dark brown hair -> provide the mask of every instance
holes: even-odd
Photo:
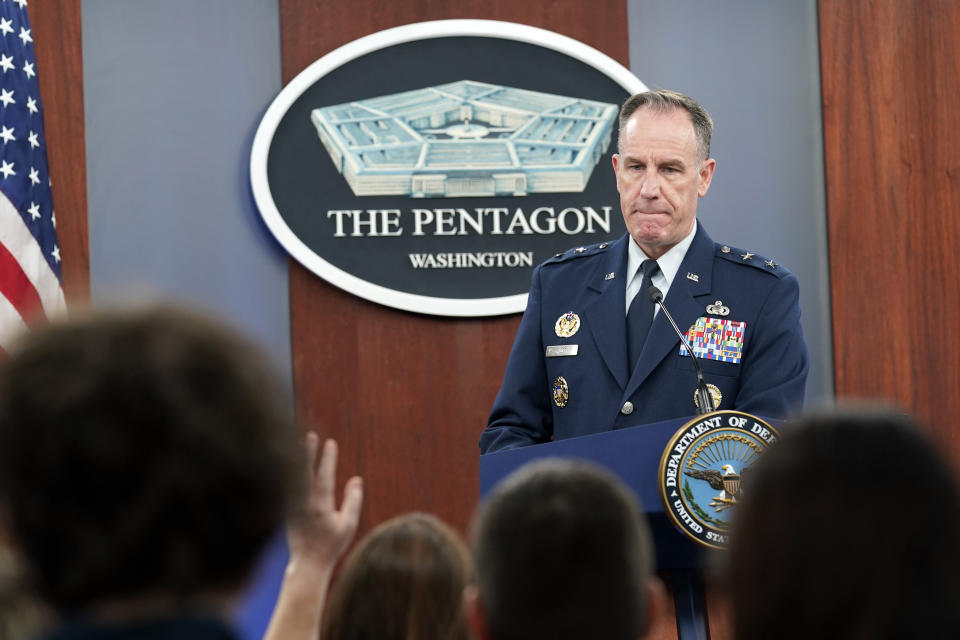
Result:
[[[847,410],[810,416],[782,429],[786,436],[765,455],[744,480],[742,501],[735,515],[728,560],[727,577],[737,640],[817,638],[821,640],[886,640],[941,637],[960,629],[960,495],[950,465],[907,416],[891,412]]]
[[[499,484],[477,512],[471,542],[477,571],[477,584],[491,639],[496,640],[579,640],[583,638],[603,638],[607,640],[635,640],[646,627],[648,613],[647,582],[652,575],[653,555],[650,534],[636,497],[617,477],[593,464],[550,458],[523,466]]]
[[[473,579],[469,553],[457,533],[433,516],[421,513],[411,513],[387,521],[369,533],[349,556],[331,592],[323,618],[321,640],[467,640],[469,636],[462,608],[463,589]]]
[[[217,322],[171,307],[99,313],[43,327],[23,338],[0,368],[0,499],[7,526],[25,559],[27,573],[42,597],[61,613],[71,613],[107,601],[130,600],[145,596],[180,602],[236,589],[244,583],[266,541],[282,524],[289,497],[299,478],[299,441],[287,414],[285,397],[270,369],[249,343]]]

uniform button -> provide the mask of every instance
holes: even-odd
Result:
[[[620,412],[624,415],[629,415],[634,411],[634,406],[632,402],[628,401],[623,404]]]

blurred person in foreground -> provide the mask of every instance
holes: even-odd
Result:
[[[307,434],[309,494],[301,514],[290,519],[287,530],[291,555],[280,593],[265,640],[317,640],[351,640],[368,639],[387,640],[466,640],[470,638],[462,608],[464,588],[472,581],[472,567],[469,552],[457,533],[432,515],[412,512],[389,520],[367,534],[347,558],[327,598],[327,592],[334,567],[355,533],[361,502],[359,477],[347,481],[342,508],[336,512],[333,498],[336,446],[328,440],[318,470],[313,473],[317,447],[316,435]]]
[[[653,573],[654,557],[650,533],[636,497],[617,477],[588,463],[551,459],[528,464],[501,481],[476,513],[471,539],[477,577],[476,586],[468,589],[464,597],[470,622],[479,640],[579,640],[587,637],[608,640],[634,640],[648,636],[665,611],[665,590]]]
[[[338,451],[337,443],[333,440],[325,440],[318,464],[319,438],[315,433],[307,433],[306,438],[307,460],[304,475],[307,492],[299,506],[293,509],[287,523],[287,540],[290,554],[277,602],[263,640],[316,640],[326,605],[327,593],[335,567],[353,539],[358,525],[363,498],[362,479],[356,476],[349,479],[345,485],[341,508],[337,510],[335,500],[335,481]]]
[[[332,589],[323,618],[321,640],[361,640],[365,639],[392,640],[469,640],[470,636],[462,608],[464,588],[472,581],[472,566],[468,550],[456,532],[433,516],[422,513],[409,513],[387,521],[369,533],[347,559]]]
[[[956,479],[946,459],[906,415],[870,410],[813,415],[797,422],[753,469],[734,520],[725,579],[732,609],[736,640],[780,639],[861,640],[949,637],[960,636],[960,497]]]
[[[281,526],[291,504],[302,504],[302,448],[286,410],[287,401],[275,375],[246,341],[217,323],[178,309],[156,309],[100,313],[43,327],[23,337],[0,368],[0,510],[3,528],[23,562],[28,580],[56,617],[48,639],[133,638],[230,639],[236,637],[227,622],[231,607],[242,592],[266,542]]]

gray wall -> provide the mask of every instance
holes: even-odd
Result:
[[[287,257],[262,223],[250,194],[247,164],[252,136],[263,112],[281,87],[278,0],[84,0],[82,7],[91,294],[95,305],[135,296],[161,297],[205,308],[250,334],[273,357],[287,379],[291,375]]]
[[[765,0],[672,0],[631,0],[628,5],[631,71],[650,88],[671,88],[692,95],[706,107],[716,122],[711,154],[717,159],[717,169],[709,193],[700,203],[697,214],[714,239],[769,257],[793,271],[800,281],[803,324],[812,362],[807,391],[808,404],[828,402],[833,394],[831,329],[826,229],[817,13],[816,0],[773,2]]]
[[[248,161],[253,135],[263,112],[282,87],[278,0],[83,0],[82,7],[91,297],[95,306],[135,297],[169,300],[200,307],[243,330],[267,352],[289,384],[292,378],[287,258],[261,221],[249,189]],[[237,610],[238,631],[245,640],[260,639],[273,607],[287,556],[281,535],[267,552],[251,589]]]

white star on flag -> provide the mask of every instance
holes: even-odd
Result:
[[[38,134],[31,130],[28,136],[28,141],[31,147],[35,148],[39,147]]]
[[[0,54],[0,66],[4,73],[15,68],[15,66],[13,63],[13,57],[2,54]]]
[[[29,212],[33,220],[39,219],[41,216],[38,203],[32,202],[31,201],[31,205],[28,209],[28,213]]]
[[[26,28],[21,27],[20,33],[18,37],[20,38],[24,46],[28,43],[33,41],[29,29],[24,29]]]
[[[32,97],[28,97],[27,101],[27,105],[28,111],[32,114],[37,113],[38,109],[36,100]]]
[[[39,174],[36,168],[32,167],[29,173],[29,178],[32,184],[40,184]]]
[[[12,20],[0,18],[0,32],[4,37],[8,34],[13,32],[14,30],[12,27]]]
[[[4,107],[8,106],[16,102],[13,96],[14,94],[13,90],[0,89],[0,102],[2,102]]]
[[[4,125],[0,131],[0,138],[2,138],[5,144],[8,142],[12,142],[16,140],[15,136],[13,135],[14,131],[12,127],[9,128]]]
[[[28,62],[24,64],[22,71],[23,70],[26,74],[28,78],[33,78],[36,74],[34,70],[34,65]]]
[[[5,161],[0,161],[0,173],[3,173],[5,179],[10,177],[12,175],[16,175],[16,172],[14,170],[14,163]]]

